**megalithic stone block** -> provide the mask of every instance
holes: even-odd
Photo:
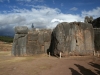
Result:
[[[28,28],[25,26],[19,26],[21,27],[17,26],[19,27],[15,27],[15,31],[16,33],[14,37],[12,51],[12,55],[15,56],[21,56],[26,55],[26,48],[27,38]]]
[[[24,26],[16,26],[15,29],[15,33],[18,34],[27,34],[28,32],[28,27]]]
[[[93,28],[91,24],[79,22],[74,22],[70,23],[64,22],[59,24],[58,24],[54,30],[53,29],[52,37],[53,35],[52,40],[54,40],[50,43],[54,45],[51,45],[51,47],[53,50],[51,51],[53,55],[59,55],[60,53],[60,52],[65,55],[65,53],[69,53],[69,55],[92,55],[94,50],[94,39],[93,35],[94,36],[93,32]]]

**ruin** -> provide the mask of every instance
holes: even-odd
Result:
[[[29,30],[27,37],[27,42],[26,46],[27,52],[26,51],[27,55],[32,55],[36,54],[47,53],[47,51],[49,48],[51,40],[51,36],[52,30],[48,29],[42,29],[38,30],[34,29],[30,31]]]
[[[71,55],[93,55],[94,47],[94,39],[93,35],[94,36],[93,32],[93,28],[91,24],[79,22],[73,22],[71,23],[63,22],[59,24],[58,24],[54,30],[53,29],[52,38],[51,48],[50,51],[51,49],[51,54],[56,55],[54,56],[59,56],[60,52],[62,53],[62,56]]]
[[[100,31],[99,31],[100,29],[98,28],[93,28],[93,27],[92,23],[96,24],[91,16],[90,18],[86,17],[85,17],[84,23],[82,22],[70,22],[72,23],[63,22],[57,25],[53,30],[49,29],[36,29],[34,28],[30,30],[25,26],[15,27],[15,33],[16,33],[14,37],[12,51],[12,55],[15,56],[22,56],[38,54],[47,53],[51,55],[59,56],[60,54],[61,52],[62,54],[62,56],[70,55],[81,56],[79,55],[83,56],[88,55],[93,55],[93,52],[100,49],[100,45],[98,44],[100,44],[98,40],[99,40]]]
[[[14,37],[13,43],[12,54],[14,56],[21,56],[32,55],[37,54],[46,53],[49,48],[51,40],[51,36],[52,30],[48,29],[44,29],[38,30],[34,28],[31,30],[27,30],[29,29],[25,26],[19,26],[21,27],[17,26],[19,27],[15,27],[15,31],[16,33]]]
[[[13,40],[12,53],[10,53],[14,56],[19,56],[26,55],[26,46],[27,40],[28,28],[25,26],[18,26],[16,27],[15,28],[15,35]]]
[[[94,19],[91,24],[93,25],[94,31],[94,43],[95,51],[98,52],[99,51],[100,53],[100,17],[99,17],[95,19]]]

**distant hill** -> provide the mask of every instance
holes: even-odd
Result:
[[[0,41],[7,42],[8,43],[12,43],[13,41],[13,37],[7,36],[0,36]]]

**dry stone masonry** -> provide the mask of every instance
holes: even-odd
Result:
[[[92,17],[88,17],[86,16],[83,24],[83,22],[70,22],[72,23],[63,22],[57,25],[53,30],[49,29],[36,29],[34,28],[30,30],[25,26],[19,26],[15,27],[15,33],[16,33],[14,37],[12,51],[12,55],[15,56],[21,56],[30,55],[46,53],[56,56],[60,56],[58,55],[62,54],[62,56],[71,55],[76,55],[76,56],[80,55],[84,56],[85,55],[93,55],[93,52],[97,50],[98,52],[100,49],[100,28],[96,28],[100,26],[99,24],[100,22],[100,18],[98,18],[94,20],[93,19]]]
[[[92,24],[94,29],[94,41],[95,49],[96,53],[98,50],[100,53],[100,17],[98,18],[93,20]]]
[[[19,26],[21,27],[17,26],[19,27],[15,27],[15,31],[16,33],[14,37],[13,46],[12,51],[12,55],[17,56],[19,56],[32,55],[37,54],[46,53],[49,48],[51,40],[51,32],[53,32],[49,29],[44,29],[38,30],[33,28],[32,30],[28,30],[28,28],[24,26]]]
[[[79,22],[74,22],[70,23],[65,22],[58,24],[55,29],[54,29],[52,33],[52,38],[51,49],[51,51],[52,49],[51,54],[58,56],[59,56],[60,52],[62,53],[62,56],[69,55],[93,55],[94,47],[94,41],[93,28],[91,24]]]
[[[26,48],[27,46],[27,54],[30,55],[36,54],[47,53],[47,51],[49,48],[51,40],[51,32],[53,32],[49,29],[44,29],[38,30],[34,29],[34,30],[28,32],[27,44]]]
[[[28,28],[25,26],[19,26],[15,27],[15,34],[13,42],[12,53],[13,56],[19,56],[22,55],[20,56],[26,55],[26,46],[27,40]]]

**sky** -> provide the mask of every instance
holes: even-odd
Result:
[[[14,30],[15,26],[28,26],[26,27],[31,28],[32,22],[35,28],[46,28],[53,29],[58,23],[65,22],[74,22],[72,21],[80,22],[84,22],[84,17],[87,16],[93,16],[94,19],[100,17],[100,0],[0,0],[0,35],[2,35],[13,36],[14,34]]]

